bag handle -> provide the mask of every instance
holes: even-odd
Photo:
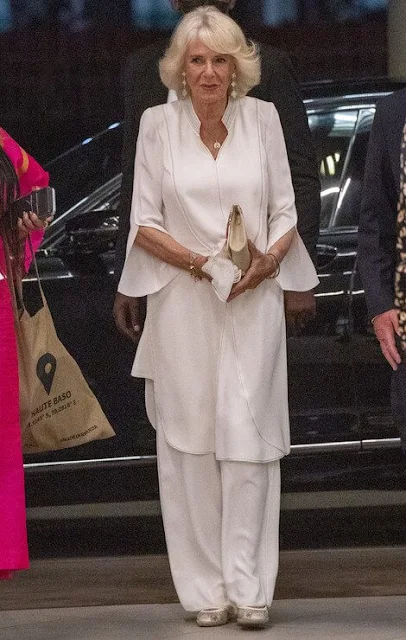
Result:
[[[37,263],[35,252],[33,248],[31,236],[30,234],[28,237],[28,243],[30,248],[32,263],[34,266],[35,273],[43,305],[45,307],[47,306],[47,302],[45,296],[42,286]],[[23,299],[22,302],[23,304]]]
[[[3,242],[6,264],[6,278],[8,282],[11,296],[12,307],[16,322],[18,322],[20,318],[20,314],[19,309],[25,310],[25,307],[23,297],[22,286],[17,287],[14,278],[13,267],[11,257],[10,249],[5,233],[1,234]],[[47,306],[47,303],[40,279],[38,267],[30,234],[27,239],[31,253],[32,263],[34,264],[34,268],[42,302],[44,307]]]
[[[14,281],[13,271],[11,257],[10,248],[5,231],[3,225],[1,225],[0,234],[3,244],[6,266],[6,274],[1,274],[5,276],[9,287],[13,312],[16,324],[19,318],[18,305],[15,286]]]

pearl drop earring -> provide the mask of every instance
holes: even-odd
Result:
[[[237,77],[235,72],[234,71],[232,75],[231,88],[231,94],[230,94],[233,99],[236,99],[238,96],[236,89],[236,77]]]
[[[187,91],[186,87],[187,87],[186,77],[186,73],[187,72],[183,71],[182,75],[183,81],[182,79],[182,84],[183,88],[181,94],[182,92],[182,97],[185,98],[187,97]]]

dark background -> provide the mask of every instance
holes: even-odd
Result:
[[[123,65],[129,53],[169,32],[178,18],[169,8],[169,0],[118,0],[0,0],[0,124],[43,163],[79,141],[122,117],[123,113],[121,79]],[[259,41],[268,42],[287,50],[291,56],[300,80],[309,81],[317,79],[380,76],[386,75],[387,55],[386,33],[387,16],[383,0],[239,0],[234,15],[251,36]],[[279,21],[276,9],[279,1],[281,13]],[[277,25],[269,26],[271,19]],[[274,11],[270,16],[271,3]]]

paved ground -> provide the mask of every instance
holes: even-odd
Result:
[[[268,638],[274,640],[328,640],[406,640],[406,596],[379,598],[347,598],[304,600],[280,600],[275,602],[271,612],[271,623],[267,629],[255,631],[241,631],[234,622],[220,628],[200,629],[191,618],[185,620],[180,605],[138,605],[109,607],[50,609],[0,613],[0,636],[2,640],[98,640],[163,639],[190,638],[194,640],[207,640],[226,638]]]
[[[18,574],[12,581],[0,583],[0,640],[129,640],[134,638],[171,639],[189,636],[194,639],[234,638],[243,632],[244,638],[257,638],[315,640],[406,640],[406,547],[376,547],[372,548],[293,551],[282,552],[275,601],[271,610],[271,623],[267,630],[252,632],[242,631],[233,623],[217,629],[199,629],[192,618],[184,619],[184,614],[176,599],[166,556],[128,556],[35,560],[30,571]]]
[[[168,604],[177,602],[170,574],[167,556],[163,555],[146,556],[97,557],[87,558],[63,558],[33,561],[30,571],[20,573],[12,581],[0,583],[0,610],[34,609],[60,607],[127,605],[142,604]],[[406,547],[372,547],[345,549],[285,551],[281,553],[279,574],[275,596],[277,600],[312,598],[391,596],[406,595]]]

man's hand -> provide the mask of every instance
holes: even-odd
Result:
[[[398,312],[396,309],[392,309],[376,316],[373,322],[373,326],[376,336],[379,341],[382,353],[394,371],[401,362],[401,357],[396,346],[395,338],[395,334],[399,335],[399,327]]]
[[[116,325],[118,329],[122,334],[133,342],[137,342],[143,327],[143,320],[140,307],[140,299],[127,296],[117,291],[113,309],[113,314]]]
[[[295,291],[285,291],[284,293],[285,311],[286,321],[289,328],[297,331],[302,329],[310,319],[314,318],[316,314],[316,301],[314,291],[310,289],[310,291],[299,292]]]

